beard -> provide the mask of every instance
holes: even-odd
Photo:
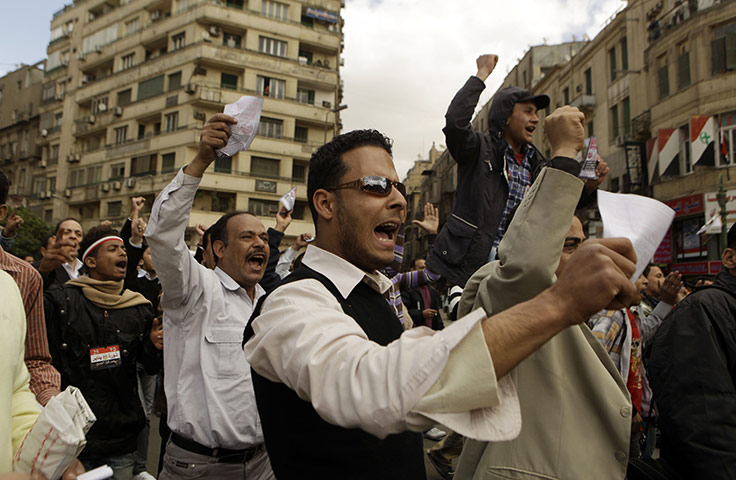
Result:
[[[359,222],[356,216],[348,212],[338,201],[336,212],[336,218],[339,223],[339,227],[337,231],[338,242],[345,259],[362,270],[367,271],[381,270],[391,264],[393,261],[387,261],[369,253],[362,245],[358,233],[358,228]]]

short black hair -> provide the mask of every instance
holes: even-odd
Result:
[[[58,222],[53,232],[53,235],[58,235],[58,234],[61,224],[67,221],[71,220],[76,222],[80,224],[81,227],[81,222],[77,219],[73,217],[66,217]]]
[[[202,237],[202,248],[206,249],[208,241],[210,238],[214,225],[206,229]]]
[[[661,267],[659,267],[659,265],[650,262],[645,268],[642,274],[644,277],[648,277],[651,268],[656,267],[661,269]]]
[[[81,255],[95,242],[105,237],[112,236],[119,236],[119,232],[110,225],[99,225],[90,229],[84,236],[81,242],[80,241],[79,251]],[[96,248],[88,256],[96,257]]]
[[[223,242],[224,246],[228,245],[227,236],[228,238],[227,225],[230,219],[237,215],[250,214],[250,212],[240,210],[236,210],[227,213],[219,218],[217,222],[208,229],[205,233],[206,236],[208,231],[211,238],[211,244],[214,246],[215,241],[219,240]],[[218,262],[218,258],[213,249],[213,255],[216,265]],[[203,248],[206,248],[206,244],[203,236]]]
[[[315,227],[318,220],[318,216],[313,200],[314,193],[319,189],[327,189],[338,185],[341,179],[348,169],[341,159],[343,154],[356,148],[367,146],[375,146],[384,149],[391,157],[392,153],[392,140],[373,128],[364,130],[355,130],[338,136],[320,147],[310,158],[307,191],[309,205]]]
[[[0,205],[6,204],[8,199],[9,189],[9,181],[6,175],[0,170]]]
[[[48,234],[43,237],[41,241],[41,247],[48,249],[48,246],[50,239],[53,235],[54,234]]]
[[[727,236],[727,248],[729,248],[736,249],[736,224],[732,225],[728,231]]]

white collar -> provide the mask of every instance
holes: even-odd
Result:
[[[366,272],[344,259],[315,245],[309,244],[303,259],[303,263],[314,270],[326,276],[333,283],[344,298],[346,298],[358,284],[366,278],[374,289],[383,294],[391,287],[392,282],[378,271]]]
[[[241,293],[249,298],[250,298],[244,288],[243,288],[233,279],[218,266],[214,270],[214,271],[222,285],[227,289],[234,292]],[[265,290],[261,286],[260,284],[256,284],[254,297],[253,302],[254,303],[263,295],[265,294]]]

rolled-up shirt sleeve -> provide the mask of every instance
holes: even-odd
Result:
[[[460,433],[500,440],[514,438],[520,427],[517,398],[513,389],[498,388],[491,359],[479,324],[486,316],[480,308],[441,331],[419,328],[409,330],[385,347],[369,340],[359,325],[342,311],[341,306],[320,282],[309,279],[286,284],[273,292],[264,303],[261,314],[253,322],[254,335],[245,346],[246,359],[256,372],[270,380],[283,383],[296,392],[299,397],[311,403],[319,415],[328,422],[348,428],[360,428],[381,438],[405,430],[423,430],[436,423],[448,425]],[[500,419],[490,412],[506,403],[509,427],[487,427]]]

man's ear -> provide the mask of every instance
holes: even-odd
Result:
[[[96,268],[96,259],[95,257],[90,255],[86,258],[84,262],[85,266],[89,269],[93,269]]]
[[[224,251],[225,245],[223,241],[218,239],[219,240],[216,240],[211,244],[213,253],[215,257],[215,261],[221,259],[224,255]]]
[[[733,271],[736,270],[736,249],[730,248],[726,248],[722,254],[722,263],[724,268],[729,271]]]
[[[7,204],[1,204],[0,207],[0,221],[2,221],[6,216],[8,212],[8,208]]]
[[[330,192],[324,189],[317,189],[313,195],[313,202],[318,216],[325,220],[329,221],[334,217],[336,212],[337,196],[334,192]],[[315,223],[316,223],[318,219],[314,219]]]

